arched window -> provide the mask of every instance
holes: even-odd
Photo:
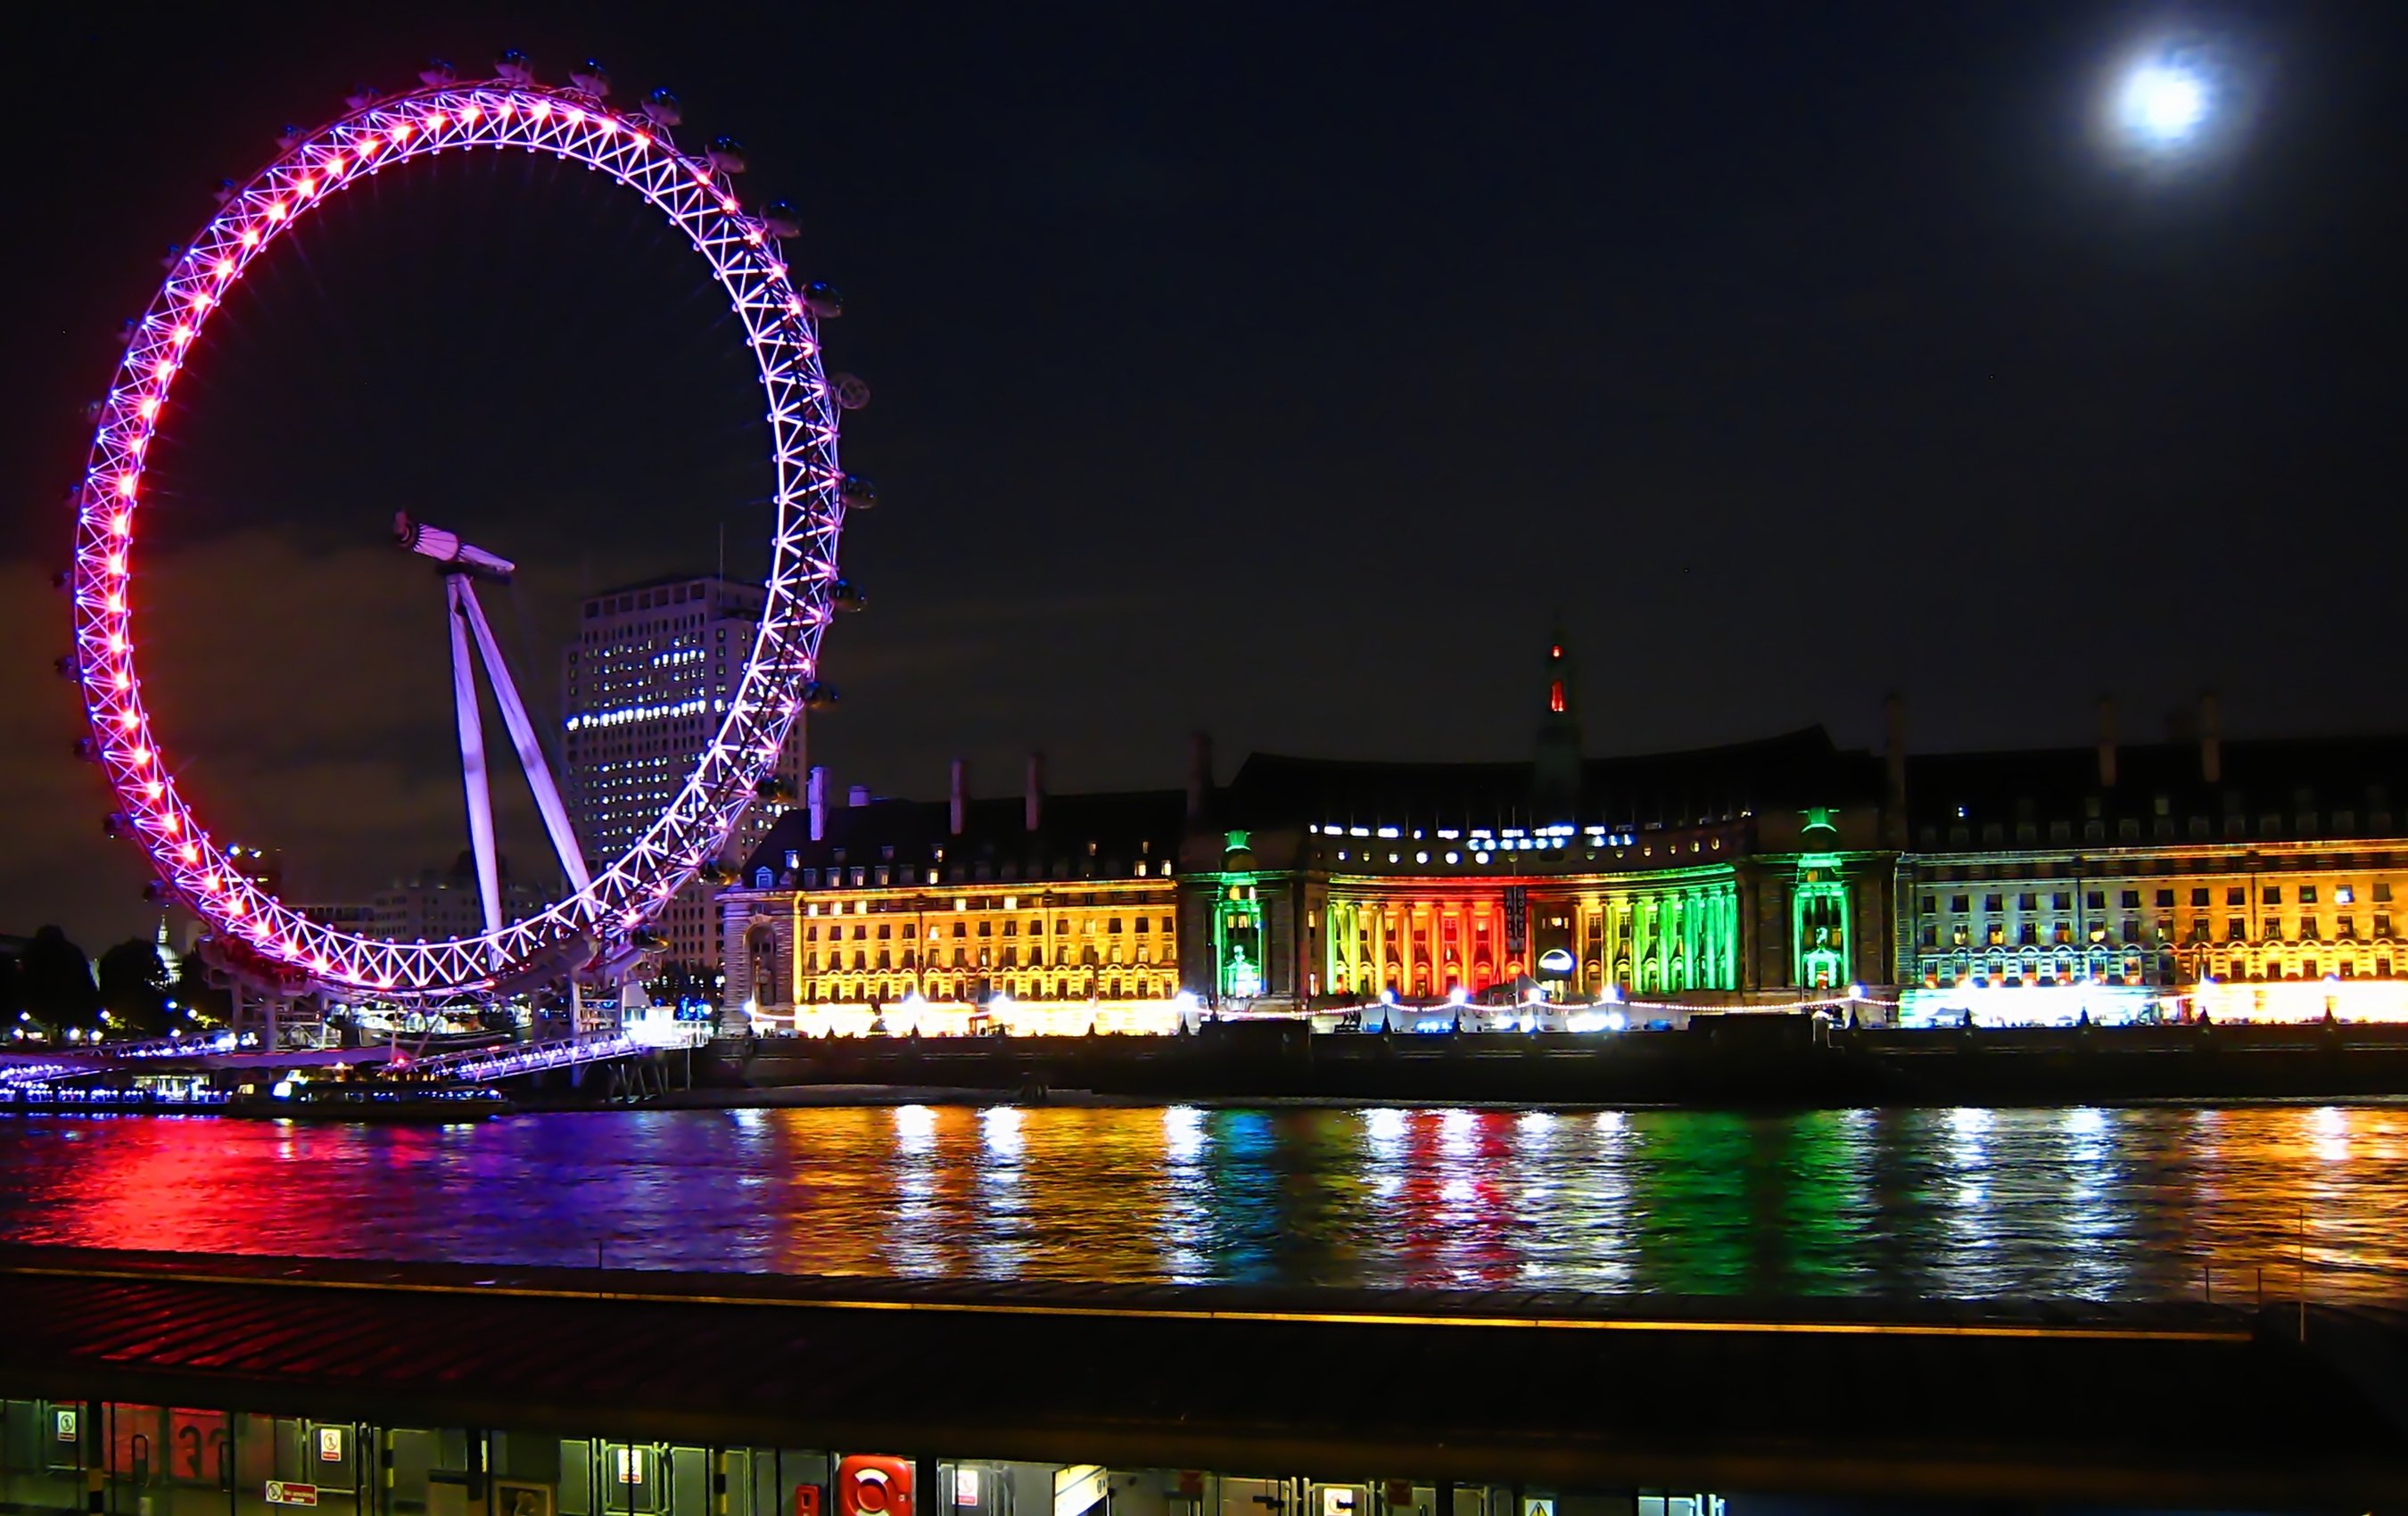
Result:
[[[774,882],[774,876],[772,870],[765,866],[757,869],[754,874],[754,887],[763,891],[771,888]]]

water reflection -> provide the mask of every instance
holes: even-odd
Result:
[[[961,1108],[580,1113],[432,1130],[289,1125],[215,1119],[7,1118],[0,1134],[0,1230],[20,1240],[126,1247],[800,1272],[1178,1281],[1309,1282],[1791,1294],[1887,1293],[2149,1297],[2291,1292],[2302,1267],[2318,1298],[2408,1298],[2408,1109],[2401,1107],[1856,1111],[1764,1115],[1663,1111],[1570,1113],[1442,1109]]]

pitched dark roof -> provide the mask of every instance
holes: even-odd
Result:
[[[1043,877],[1049,865],[1088,857],[1123,862],[1141,857],[1173,858],[1185,822],[1185,795],[1178,790],[1045,795],[1037,833],[1027,830],[1024,796],[970,799],[962,835],[951,833],[949,802],[886,799],[828,808],[823,838],[812,840],[809,808],[796,808],[781,818],[745,863],[746,883],[759,867],[783,872],[789,851],[796,855],[797,867],[935,862],[940,848],[947,864],[1010,861],[1035,865],[1030,877]]]
[[[1839,750],[1819,724],[1749,742],[1697,750],[1589,759],[1583,765],[1583,817],[1613,822],[1684,824],[1759,809],[1868,801],[1880,797],[1880,760],[1863,752]],[[1532,815],[1533,766],[1527,763],[1417,764],[1326,760],[1259,752],[1247,758],[1222,798],[1231,822],[1263,827],[1300,822],[1484,824],[1567,820]]]
[[[1910,755],[1907,775],[1909,819],[1917,823],[2086,817],[2091,799],[2098,798],[2100,817],[2153,816],[2162,795],[2172,815],[2214,814],[2226,809],[2228,796],[2245,812],[2347,809],[2358,812],[2392,811],[2408,794],[2408,733],[2344,737],[2227,740],[2220,744],[2220,777],[2213,784],[2203,777],[2201,745],[2196,741],[2122,744],[2115,749],[2115,783],[2103,785],[2097,747]],[[2296,805],[2304,791],[2311,805]]]

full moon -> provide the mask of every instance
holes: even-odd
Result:
[[[2127,131],[2147,145],[2160,150],[2177,147],[2193,138],[2206,120],[2211,104],[2207,81],[2196,71],[2170,63],[2149,63],[2134,68],[2124,81],[2119,100],[2119,115]]]

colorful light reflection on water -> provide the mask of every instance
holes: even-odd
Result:
[[[442,1129],[284,1124],[214,1118],[8,1118],[0,1129],[0,1233],[21,1241],[133,1248],[639,1267],[1139,1281],[1298,1282],[1731,1294],[2197,1296],[2208,1264],[2219,1294],[2290,1294],[2304,1234],[2309,1287],[2318,1299],[2408,1299],[2408,1107],[1725,1113],[908,1107],[721,1112],[631,1111],[521,1118]]]

